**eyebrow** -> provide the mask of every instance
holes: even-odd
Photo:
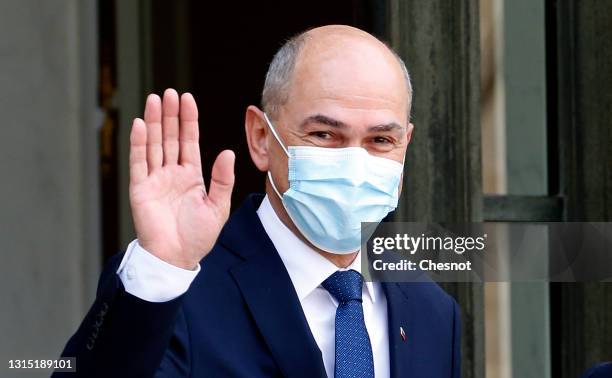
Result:
[[[337,128],[346,128],[349,126],[343,122],[321,114],[317,114],[308,117],[301,122],[300,127],[302,129],[309,124],[314,123],[322,124]]]
[[[394,122],[393,122],[386,124],[376,125],[368,127],[368,131],[373,132],[378,132],[399,131],[403,131],[404,127]]]
[[[327,116],[321,114],[317,114],[308,117],[301,122],[300,127],[302,129],[309,124],[314,123],[321,124],[329,126],[336,128],[346,128],[349,126],[343,122]],[[367,129],[368,132],[385,132],[398,130],[403,131],[404,127],[394,121],[389,123],[370,126]]]

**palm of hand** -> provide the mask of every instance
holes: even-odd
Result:
[[[156,96],[149,96],[145,113],[145,123],[140,120],[135,120],[131,135],[130,195],[133,217],[140,245],[155,256],[171,264],[185,268],[193,268],[212,248],[228,216],[233,182],[233,153],[224,150],[214,163],[210,190],[207,195],[201,171],[197,126],[197,109],[191,95],[183,95],[180,106],[181,112],[181,121],[170,119],[174,109],[178,110],[178,94],[169,89],[164,96],[164,115],[161,117],[161,104]],[[180,124],[180,132],[171,129]],[[176,135],[180,141],[171,138]]]

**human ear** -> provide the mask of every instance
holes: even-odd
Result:
[[[409,123],[407,127],[407,144],[409,144],[411,140],[412,134],[414,129],[414,125],[411,123]]]
[[[269,170],[269,153],[267,147],[266,138],[267,134],[265,121],[263,111],[253,105],[247,106],[245,117],[245,130],[250,156],[255,165],[260,171],[265,172]]]

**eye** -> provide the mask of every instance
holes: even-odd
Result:
[[[388,144],[393,142],[388,138],[379,136],[378,136],[373,138],[373,142],[377,144]]]
[[[311,132],[310,135],[317,137],[317,138],[326,140],[331,138],[332,137],[331,133],[324,131],[314,131],[316,132]]]

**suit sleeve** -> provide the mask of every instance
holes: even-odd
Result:
[[[454,312],[453,321],[453,373],[452,378],[461,378],[461,319],[460,308],[456,301],[453,298],[453,314]]]
[[[606,363],[600,363],[592,367],[582,374],[581,378],[606,378],[612,377],[612,362],[608,362]]]
[[[62,353],[63,357],[76,357],[76,373],[55,373],[52,377],[178,377],[187,375],[188,355],[184,319],[181,314],[182,296],[166,302],[157,303],[145,301],[126,292],[120,278],[116,273],[123,256],[119,254],[111,259],[101,275],[95,301],[75,334],[71,337]]]

